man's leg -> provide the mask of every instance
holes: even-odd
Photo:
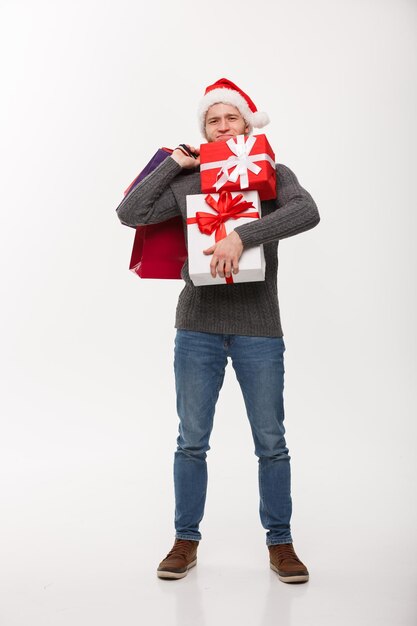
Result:
[[[174,363],[177,397],[177,409],[180,420],[176,451],[174,457],[175,517],[176,536],[174,546],[159,565],[157,571],[158,577],[168,579],[179,579],[187,575],[189,569],[196,565],[198,543],[201,538],[199,525],[203,517],[207,490],[207,475],[206,452],[210,449],[209,440],[212,429],[215,406],[223,381],[227,359],[222,335],[180,330],[176,334]]]
[[[267,530],[266,539],[267,545],[292,543],[290,524],[292,511],[290,461],[285,439],[283,390],[284,386],[284,356],[285,346],[282,338],[243,336],[235,335],[232,340],[230,348],[233,364],[243,395],[255,445],[255,453],[258,457],[259,470],[260,517],[263,527]]]
[[[180,421],[177,442],[177,449],[174,456],[175,518],[176,538],[197,541],[201,539],[199,525],[203,517],[207,487],[207,475],[206,452],[210,449],[209,440],[213,425],[215,407],[223,381],[227,359],[223,336],[217,334],[178,330],[176,335],[174,364],[177,399],[177,410]]]
[[[294,550],[290,528],[290,522],[292,510],[290,464],[290,458],[285,440],[283,391],[284,387],[284,356],[285,346],[282,338],[255,337],[234,336],[231,345],[231,354],[234,368],[242,390],[255,444],[255,453],[258,457],[259,471],[260,516],[263,527],[267,530],[266,541],[268,546],[270,567],[278,574],[280,580],[286,583],[297,583],[309,581],[309,572]]]

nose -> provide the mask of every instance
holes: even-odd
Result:
[[[227,131],[230,128],[228,120],[226,117],[222,117],[224,118],[221,118],[218,129],[223,132]]]

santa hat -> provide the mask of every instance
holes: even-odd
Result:
[[[200,102],[198,112],[201,130],[203,135],[205,135],[205,120],[208,109],[213,105],[219,103],[229,104],[235,106],[249,126],[249,131],[252,131],[252,127],[261,128],[267,125],[270,120],[266,113],[258,111],[253,101],[239,87],[226,78],[222,78],[206,88],[204,96]]]

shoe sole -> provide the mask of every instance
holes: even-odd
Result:
[[[307,582],[309,579],[309,574],[303,574],[284,576],[280,574],[278,569],[271,563],[270,564],[270,568],[277,573],[280,581],[287,583],[292,583]]]
[[[175,572],[167,570],[157,570],[157,575],[159,578],[168,579],[180,579],[186,576],[188,572],[188,570],[196,565],[197,561],[197,559],[196,559],[190,563],[187,567],[186,571],[182,572]]]

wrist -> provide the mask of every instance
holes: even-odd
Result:
[[[242,245],[243,245],[243,243],[239,235],[236,230],[232,230],[230,234],[231,235],[236,239],[236,241]]]
[[[245,249],[247,246],[247,242],[245,242],[245,237],[240,235],[240,232],[237,230],[232,231],[235,232],[238,237],[243,249]],[[240,229],[239,230],[243,228],[243,229],[248,225],[243,225],[243,226],[236,227]],[[244,236],[244,233],[243,234]]]
[[[175,150],[170,156],[176,163],[182,167],[183,167],[183,157],[182,153],[180,153],[178,154]]]

